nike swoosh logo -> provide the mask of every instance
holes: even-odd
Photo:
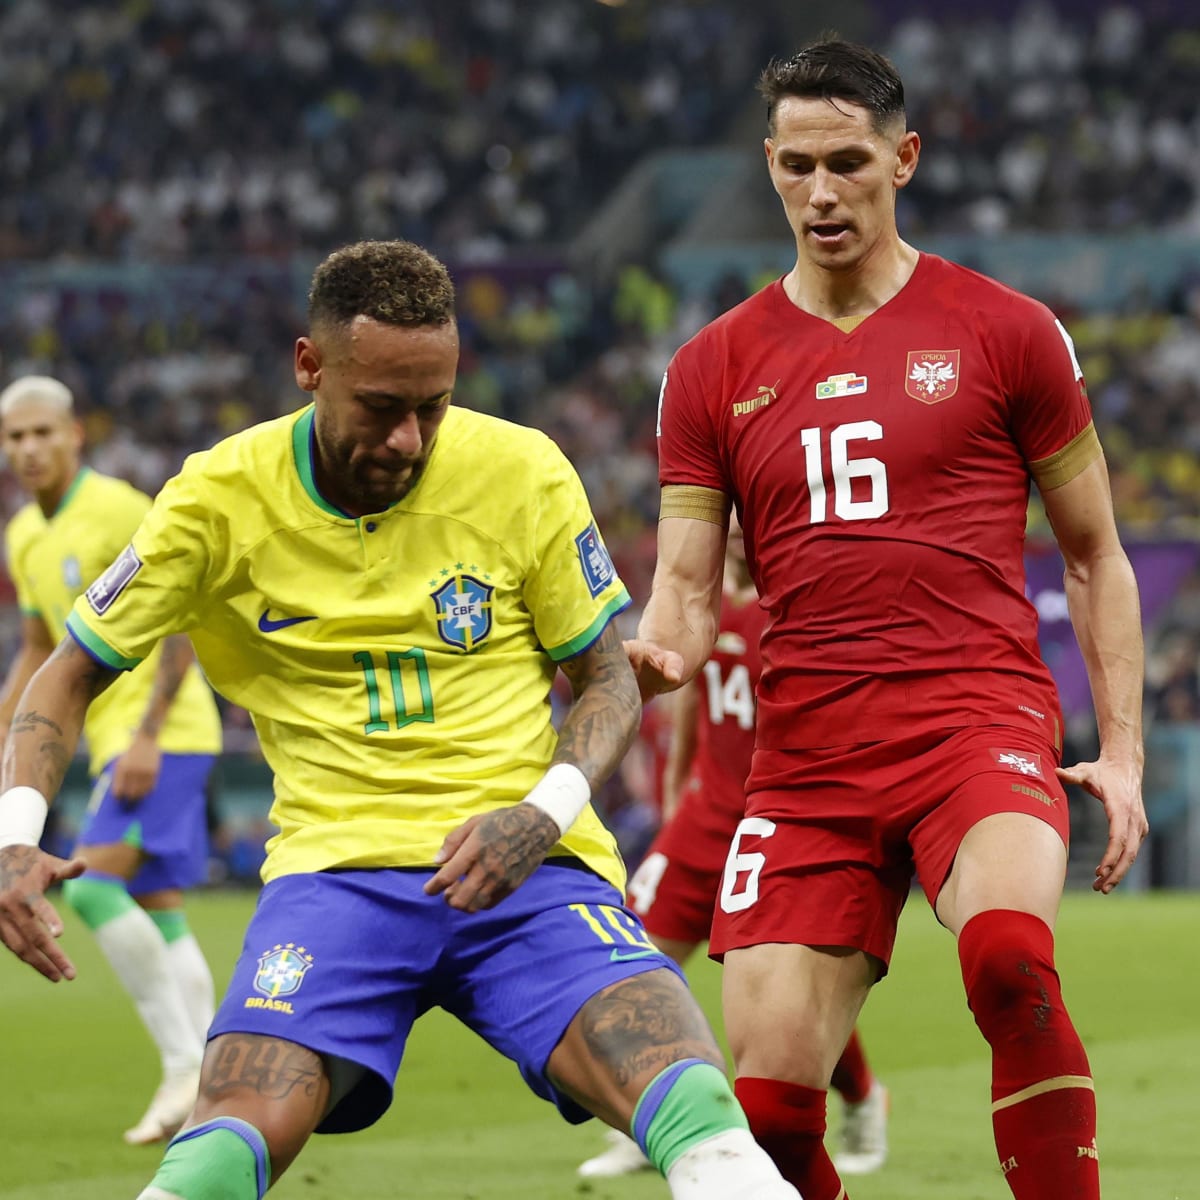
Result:
[[[620,962],[636,960],[651,957],[661,957],[661,952],[656,949],[625,951],[618,949],[613,949],[610,954],[610,962]]]
[[[277,619],[271,619],[269,615],[269,608],[264,609],[258,620],[258,629],[264,633],[272,633],[294,625],[315,619],[315,616],[288,617]]]

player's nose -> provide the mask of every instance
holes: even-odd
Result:
[[[423,442],[419,421],[416,412],[408,412],[394,423],[386,440],[387,448],[411,458],[420,452]]]
[[[836,178],[833,173],[820,165],[813,170],[810,201],[813,207],[824,210],[835,206],[838,200],[835,184]]]

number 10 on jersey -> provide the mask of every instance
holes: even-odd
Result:
[[[363,727],[366,734],[388,731],[393,720],[396,730],[415,722],[431,722],[435,720],[433,698],[426,656],[422,649],[387,652],[385,665],[382,670],[377,666],[374,656],[368,650],[357,653],[352,656],[363,672],[367,695],[368,719]],[[379,679],[384,670],[390,686],[391,710],[385,712],[381,696]],[[418,697],[420,702],[419,708],[410,702]]]
[[[834,514],[844,521],[875,519],[888,511],[889,499],[886,465],[875,457],[850,457],[851,443],[880,440],[884,434],[879,422],[868,420],[837,425],[828,432],[829,465],[834,495]],[[810,524],[823,523],[827,517],[827,495],[823,457],[823,430],[817,426],[800,430],[800,441],[804,450],[807,481],[810,499]],[[855,478],[868,481],[869,493],[865,498],[854,499],[852,489]]]

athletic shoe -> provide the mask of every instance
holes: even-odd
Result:
[[[140,1121],[123,1134],[124,1141],[131,1145],[143,1145],[168,1140],[178,1131],[192,1110],[197,1097],[200,1074],[199,1067],[173,1073],[165,1076]]]
[[[577,1168],[577,1174],[583,1177],[614,1177],[634,1173],[652,1168],[652,1164],[645,1156],[636,1142],[618,1130],[610,1129],[605,1134],[610,1147],[600,1154],[585,1161]]]
[[[872,1084],[867,1096],[861,1103],[844,1105],[843,1119],[840,1131],[840,1148],[834,1160],[839,1175],[863,1175],[878,1171],[887,1159],[887,1126],[890,1103],[888,1090],[876,1080]]]

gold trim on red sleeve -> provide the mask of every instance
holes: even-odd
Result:
[[[724,527],[731,507],[729,497],[720,490],[694,485],[667,485],[662,488],[660,504],[660,520],[670,517],[681,517],[701,520]]]
[[[1040,490],[1045,491],[1062,486],[1077,476],[1103,453],[1094,424],[1090,424],[1057,452],[1049,456],[1029,463],[1029,469]]]

